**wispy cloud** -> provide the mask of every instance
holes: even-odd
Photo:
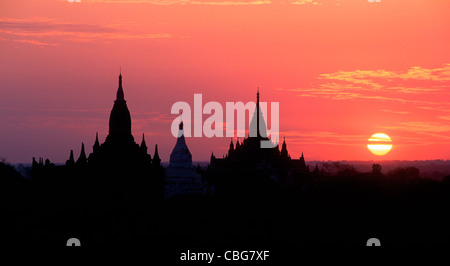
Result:
[[[450,122],[450,116],[440,116],[437,118],[445,120],[449,120]]]
[[[450,144],[450,123],[448,125],[450,109],[450,84],[450,63],[440,67],[434,68],[412,67],[404,71],[370,70],[340,71],[318,75],[317,84],[311,87],[294,89],[290,90],[303,97],[310,97],[343,101],[375,102],[379,107],[379,111],[397,115],[384,121],[383,129],[401,135],[401,143],[411,145]],[[314,132],[318,135],[310,142],[326,143],[331,144],[336,143],[346,143],[345,138],[336,134],[331,133],[327,134]],[[296,138],[299,142],[303,139]]]
[[[200,5],[223,6],[237,6],[260,5],[267,5],[273,2],[269,0],[224,0],[164,0],[83,0],[80,2],[95,3],[106,3],[129,4],[141,4],[164,5]],[[284,2],[281,2],[281,4],[304,5],[322,5],[321,1],[315,0],[289,0]]]
[[[398,111],[387,109],[382,109],[381,111],[388,113],[399,114],[401,114],[406,115],[411,113],[412,112],[404,111]]]
[[[8,108],[0,107],[0,109],[4,114],[0,119],[0,124],[6,127],[13,127],[18,128],[24,131],[44,129],[47,130],[68,130],[72,132],[86,132],[93,135],[98,131],[103,135],[107,135],[107,127],[110,110],[105,108],[99,109],[81,109],[59,108],[44,108],[37,109],[15,108]],[[158,135],[162,136],[167,133],[160,128],[169,128],[167,125],[171,123],[174,119],[173,115],[159,112],[138,111],[134,111],[132,115],[132,124],[133,132],[138,136],[141,132],[145,132],[151,135]],[[17,119],[17,117],[23,117],[23,119]]]
[[[309,144],[340,145],[360,145],[365,142],[370,136],[354,134],[344,134],[336,132],[324,131],[309,132],[299,131],[284,131],[280,133],[280,143],[282,143],[284,136],[288,144]]]
[[[450,112],[450,108],[441,107],[437,106],[417,106],[417,109],[427,110],[431,111],[435,111],[444,113],[448,113]]]
[[[99,3],[121,3],[128,4],[132,3],[141,4],[146,3],[144,4],[163,5],[204,5],[227,6],[232,6],[255,5],[262,5],[269,4],[272,2],[267,0],[247,1],[238,0],[234,1],[230,0],[231,1],[218,1],[210,0],[206,1],[196,0],[198,1],[190,0],[128,0],[85,0],[82,2]]]
[[[317,5],[321,4],[317,1],[313,0],[290,0],[289,2],[290,4],[299,5],[305,5],[307,4]]]
[[[356,100],[361,99],[414,104],[418,107],[438,108],[446,110],[450,110],[450,104],[442,99],[448,99],[450,92],[448,82],[450,79],[450,64],[446,64],[442,67],[429,69],[420,67],[412,67],[405,71],[369,70],[340,71],[332,73],[319,74],[318,79],[318,84],[312,87],[306,88],[291,89],[291,91],[300,92],[299,96],[310,97],[318,97],[336,100]],[[422,96],[428,97],[433,95],[442,100],[428,100]]]
[[[381,95],[379,91],[377,92],[366,88],[354,86],[350,84],[346,85],[337,83],[327,83],[323,84],[320,84],[316,87],[309,88],[293,89],[288,91],[292,91],[301,93],[297,96],[308,97],[319,97],[328,99],[339,100],[352,100],[363,99],[376,100],[390,102],[408,103],[419,104],[428,104],[435,105],[440,103],[433,102],[421,100],[417,100],[404,98],[397,95],[395,97],[391,95],[389,96],[386,94]],[[444,103],[444,105],[450,105],[450,104]]]
[[[398,122],[393,125],[389,125],[385,127],[386,129],[399,132],[402,137],[402,142],[412,145],[433,145],[431,144],[450,145],[450,125],[447,123],[434,122],[416,121],[411,121],[409,122]]]
[[[42,46],[54,46],[59,45],[61,41],[76,42],[88,42],[101,39],[103,40],[120,39],[150,39],[171,38],[176,36],[166,33],[153,33],[143,32],[126,28],[126,24],[120,26],[112,24],[110,25],[99,25],[57,21],[52,19],[44,18],[32,18],[22,19],[6,18],[4,17],[0,19],[0,40],[6,40],[25,43]]]
[[[378,85],[375,79],[386,79],[390,80],[394,79],[409,80],[419,80],[442,81],[450,81],[450,64],[446,64],[440,68],[434,68],[430,69],[424,68],[418,66],[412,67],[405,72],[398,71],[398,72],[393,71],[381,70],[365,70],[343,71],[339,71],[334,73],[326,74],[322,74],[318,76],[323,79],[347,81],[355,84]]]
[[[12,41],[17,42],[25,43],[29,44],[41,46],[58,46],[58,44],[54,43],[48,43],[36,40],[19,39],[15,39]],[[3,40],[8,40],[6,39],[5,39]]]
[[[412,121],[408,122],[400,122],[396,125],[392,126],[386,126],[387,129],[393,129],[412,132],[420,134],[439,133],[446,132],[450,132],[450,126],[449,124],[445,125],[441,123],[431,122],[415,121]]]

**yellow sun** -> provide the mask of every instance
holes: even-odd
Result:
[[[392,149],[391,138],[387,135],[383,133],[377,133],[375,134],[374,134],[368,139],[369,143],[367,146],[368,148],[373,154],[381,156],[386,154]]]

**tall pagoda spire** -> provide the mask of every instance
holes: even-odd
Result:
[[[267,138],[267,131],[266,126],[260,104],[260,95],[259,86],[257,89],[257,98],[255,110],[251,122],[250,121],[249,137],[262,138]]]
[[[119,85],[117,93],[116,100],[124,100],[124,94],[122,86],[122,76],[120,71],[119,78]]]
[[[109,126],[109,133],[105,142],[126,143],[134,142],[134,138],[131,134],[131,116],[125,101],[124,96],[122,84],[122,76],[120,73],[119,78],[119,87],[117,91],[117,97],[114,103],[113,108],[110,115]]]
[[[257,101],[256,105],[257,111],[257,137],[260,138],[261,136],[259,130],[260,132],[260,103],[259,105],[260,98],[259,85],[257,88]]]

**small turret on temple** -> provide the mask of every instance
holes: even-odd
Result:
[[[74,155],[73,154],[73,149],[72,151],[71,149],[69,158],[66,162],[66,166],[67,166],[71,167],[75,165]]]
[[[158,151],[158,146],[156,143],[155,148],[155,150],[152,162],[152,165],[155,167],[161,167],[161,161]]]
[[[81,150],[80,154],[76,162],[77,167],[78,166],[82,166],[87,165],[87,157],[85,151],[84,143],[82,143]]]
[[[281,151],[281,157],[286,159],[289,158],[290,158],[290,157],[287,150],[287,146],[286,144],[285,139],[284,137]]]
[[[100,144],[98,138],[98,132],[96,132],[96,137],[93,148],[93,152],[98,152],[100,147]]]
[[[228,151],[228,155],[230,155],[234,153],[235,148],[234,147],[233,141],[231,138],[230,146]]]
[[[145,134],[143,132],[142,140],[140,145],[140,149],[143,153],[147,154],[148,150],[148,148],[146,144],[145,138]]]

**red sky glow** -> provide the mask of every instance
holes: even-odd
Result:
[[[175,116],[170,114],[172,104],[178,101],[193,103],[194,93],[202,93],[204,102],[255,101],[256,87],[260,87],[262,101],[280,102],[280,137],[285,136],[291,157],[297,158],[304,152],[306,160],[407,160],[450,159],[450,0],[382,0],[378,3],[361,0],[289,0],[283,1],[243,0],[85,0],[75,3],[65,0],[2,0],[0,6],[0,156],[13,163],[30,163],[33,156],[48,158],[53,162],[65,162],[72,148],[77,156],[83,141],[91,153],[96,131],[102,143],[107,136],[109,116],[117,90],[119,70],[121,65],[125,95],[132,118],[132,133],[139,144],[143,132],[152,155],[156,143],[163,161],[167,161],[176,140],[169,130]],[[187,138],[194,161],[207,161],[212,152],[219,157],[226,153],[230,138]],[[371,153],[366,147],[369,136],[380,131],[392,137],[393,149],[381,158]]]

